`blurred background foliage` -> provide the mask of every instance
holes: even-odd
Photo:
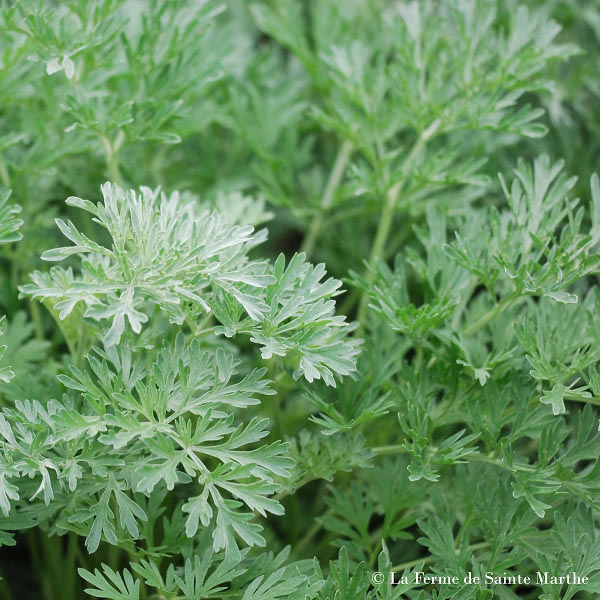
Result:
[[[304,230],[317,211],[338,151],[347,137],[356,148],[348,151],[352,168],[345,169],[324,222],[325,231],[315,251],[336,275],[346,276],[348,267],[360,267],[368,251],[380,205],[380,186],[371,163],[385,164],[440,114],[452,107],[453,139],[439,141],[440,148],[452,147],[455,161],[431,154],[431,164],[423,164],[422,185],[398,212],[398,221],[422,218],[426,204],[442,202],[459,212],[461,205],[483,195],[480,187],[498,189],[496,173],[513,167],[515,155],[527,158],[544,152],[567,161],[567,172],[577,173],[585,186],[597,156],[598,42],[600,15],[596,2],[528,2],[527,9],[552,16],[562,27],[553,51],[516,74],[504,93],[519,90],[518,107],[544,107],[545,114],[528,123],[529,114],[519,114],[522,122],[470,123],[477,92],[468,88],[468,78],[458,88],[451,79],[465,48],[452,48],[452,38],[427,39],[428,48],[444,57],[427,76],[427,104],[413,89],[419,70],[409,55],[389,64],[384,57],[403,46],[397,28],[382,29],[382,20],[399,18],[385,1],[230,3],[143,2],[111,0],[102,2],[4,2],[1,31],[0,140],[2,185],[13,190],[13,200],[23,207],[25,242],[4,252],[18,252],[17,272],[3,275],[1,304],[10,312],[16,309],[15,287],[5,283],[24,279],[55,232],[52,217],[65,211],[64,198],[74,193],[93,198],[105,180],[191,191],[205,198],[234,190],[264,196],[278,212],[271,229],[272,246],[294,249],[301,244]],[[523,19],[514,1],[477,3],[476,22],[485,23],[482,14],[492,10],[491,31],[500,32],[513,18],[517,26]],[[495,48],[474,49],[472,69],[492,76],[499,57]],[[432,195],[433,180],[443,178],[468,188],[452,196],[440,184]],[[387,138],[387,155],[372,159],[374,137]],[[515,32],[531,44],[534,29]],[[466,31],[464,44],[483,40]],[[379,64],[378,70],[364,67],[371,62]]]
[[[511,173],[519,156],[528,161],[541,154],[565,161],[565,172],[580,176],[572,193],[589,198],[589,177],[598,167],[600,136],[600,1],[532,0],[522,5],[513,0],[414,4],[384,0],[273,0],[212,2],[155,0],[0,1],[0,191],[12,190],[11,200],[22,206],[22,242],[0,247],[0,313],[8,316],[3,341],[11,350],[3,359],[17,373],[11,389],[0,387],[4,404],[28,397],[48,398],[61,392],[54,375],[64,369],[65,349],[60,332],[36,303],[19,301],[17,288],[39,264],[42,252],[61,243],[53,218],[72,216],[63,199],[72,195],[97,200],[100,184],[108,180],[132,187],[143,185],[190,193],[244,218],[251,209],[243,197],[262,198],[273,215],[269,225],[268,252],[305,250],[316,261],[325,261],[332,275],[345,279],[352,270],[371,278],[363,263],[393,258],[400,249],[419,248],[418,232],[435,209],[457,222],[473,207],[491,207],[503,202],[497,172]],[[320,428],[349,423],[341,438],[299,433],[314,410],[289,383],[281,382],[275,436],[291,436],[300,466],[288,490],[303,489],[284,501],[288,517],[272,520],[271,541],[291,543],[298,558],[317,556],[324,562],[336,556],[342,539],[351,559],[373,563],[381,549],[373,531],[397,541],[396,555],[416,559],[409,540],[416,530],[414,506],[425,506],[430,516],[452,524],[459,518],[451,507],[457,503],[476,520],[511,510],[534,546],[539,536],[500,478],[492,498],[464,497],[469,482],[483,476],[484,464],[471,464],[445,485],[443,494],[428,495],[428,477],[409,485],[405,463],[387,459],[351,478],[346,471],[369,464],[361,423],[361,398],[371,417],[384,414],[389,406],[383,383],[401,369],[396,359],[410,343],[391,334],[387,324],[370,325],[377,352],[367,343],[363,358],[364,383],[347,382],[336,391],[339,413],[316,417]],[[1,574],[19,573],[0,593],[3,598],[79,597],[78,584],[64,577],[63,557],[80,552],[66,539],[35,534],[24,535],[16,549],[0,549]],[[341,310],[354,319],[366,310],[356,286],[341,299]],[[103,547],[103,556],[84,559],[88,568],[103,560],[118,566],[119,558]],[[379,429],[382,441],[399,423],[388,415]],[[406,376],[405,384],[435,396],[436,390]],[[318,479],[336,474],[343,493]],[[313,405],[326,414],[329,405],[315,392]],[[354,519],[348,528],[338,516]]]

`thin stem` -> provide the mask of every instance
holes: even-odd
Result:
[[[85,321],[81,319],[78,329],[77,340],[75,348],[76,348],[76,354],[73,358],[75,366],[80,367],[84,357],[89,347],[88,340],[88,329]]]
[[[466,327],[463,331],[464,336],[469,337],[484,327],[495,318],[501,314],[510,306],[516,302],[524,299],[524,296],[520,296],[513,294],[511,294],[498,303],[489,311],[477,320]]]
[[[77,341],[72,339],[64,322],[60,318],[56,310],[54,309],[49,301],[45,301],[40,304],[45,306],[58,326],[60,330],[70,355],[74,362],[75,366],[79,366],[79,357]]]
[[[406,568],[411,569],[422,563],[426,564],[432,562],[436,558],[431,555],[426,557],[425,557],[406,562],[399,565],[393,567],[392,570],[394,572],[403,572]],[[487,542],[481,542],[470,546],[470,550],[473,551],[490,548],[490,544]],[[456,549],[457,555],[460,551],[460,549]]]
[[[100,137],[104,149],[105,159],[108,170],[109,177],[112,182],[122,187],[124,182],[120,169],[118,161],[118,152],[124,140],[124,135],[121,130],[112,144],[105,135]]]
[[[339,314],[348,315],[353,307],[356,303],[360,296],[360,290],[356,287],[348,291],[344,300],[339,306]]]
[[[307,532],[294,547],[294,553],[299,554],[304,548],[317,534],[323,527],[322,522],[315,521],[312,526]],[[323,515],[323,517],[327,517],[334,514],[334,509],[328,509]]]
[[[211,313],[209,313],[197,323],[188,314],[185,318],[185,322],[190,330],[189,339],[197,338],[201,337],[206,334],[214,332],[214,326],[212,323],[213,318]]]
[[[312,526],[296,545],[294,549],[296,553],[300,553],[303,549],[314,537],[318,533],[322,527],[321,523],[315,522]]]
[[[510,471],[519,471],[534,472],[537,470],[530,465],[520,463],[512,465],[509,469],[508,465],[496,456],[490,456],[482,454],[470,454],[462,458],[465,458],[477,462],[481,462],[494,465],[503,468],[507,469]]]
[[[441,125],[441,121],[437,119],[425,130],[419,136],[401,166],[402,178],[389,188],[381,213],[368,261],[369,268],[365,276],[366,283],[370,285],[373,281],[373,272],[377,259],[382,258],[392,225],[396,206],[399,197],[408,182],[411,167],[423,149],[429,139],[433,137]],[[357,319],[363,325],[368,305],[368,295],[366,292],[362,294]]]
[[[42,316],[40,308],[38,302],[35,300],[31,300],[29,303],[30,312],[34,326],[35,335],[37,340],[44,340],[44,329]]]
[[[581,396],[573,394],[567,394],[569,393],[563,395],[563,399],[565,400],[583,403],[584,404],[589,404],[597,406],[600,406],[600,398],[594,396],[586,397]]]
[[[508,468],[508,465],[496,456],[491,456],[483,454],[469,454],[462,457],[462,460],[467,460],[492,464],[499,467]],[[394,445],[382,446],[370,448],[372,453],[379,456],[385,455],[402,454],[406,453],[405,447],[401,444]],[[520,463],[511,465],[513,466],[507,470],[534,472],[536,470],[533,466]]]
[[[377,455],[383,455],[398,454],[405,453],[406,450],[403,444],[393,444],[395,445],[380,446],[371,448],[371,452]]]
[[[2,575],[4,579],[0,581],[0,600],[13,600],[14,598],[10,589],[9,589],[5,580],[7,574],[2,570],[0,568],[0,575]]]
[[[11,184],[10,176],[6,164],[0,155],[0,179],[7,188],[9,188]]]
[[[348,161],[353,151],[354,147],[353,143],[349,140],[345,140],[340,147],[324,191],[321,201],[319,211],[314,217],[309,227],[308,232],[303,241],[301,251],[305,253],[307,258],[311,255],[314,249],[325,219],[325,215],[331,206],[334,196],[343,176]]]
[[[73,590],[74,597],[77,589],[77,585],[75,581],[75,576],[77,571],[78,546],[79,536],[73,532],[68,532],[68,541],[66,559],[66,564],[71,565],[69,572],[69,588]]]

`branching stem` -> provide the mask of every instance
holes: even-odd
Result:
[[[392,225],[398,199],[407,184],[412,166],[429,140],[435,135],[441,125],[441,121],[438,119],[420,134],[401,166],[402,178],[389,188],[380,216],[378,225],[368,260],[369,269],[365,275],[365,279],[368,285],[373,284],[373,272],[377,259],[382,258]],[[368,302],[368,296],[365,291],[361,297],[358,314],[359,323],[364,324]]]
[[[509,307],[515,303],[524,299],[526,297],[514,294],[511,294],[502,300],[480,318],[469,325],[463,330],[463,334],[465,337],[469,337],[484,327],[494,319],[500,315]]]
[[[101,140],[103,147],[110,181],[124,188],[124,180],[120,170],[118,159],[118,153],[120,148],[125,140],[125,136],[122,130],[120,130],[113,144],[112,144],[106,136],[101,136]]]
[[[340,147],[324,191],[321,201],[318,213],[314,216],[307,233],[303,241],[301,251],[305,253],[308,258],[313,252],[325,219],[326,215],[332,204],[335,193],[341,181],[349,159],[353,151],[354,147],[353,143],[349,140],[345,140]]]
[[[429,554],[429,556],[409,561],[393,567],[392,570],[394,572],[402,572],[406,569],[411,569],[421,564],[427,564],[435,560],[435,556]],[[490,546],[489,542],[481,542],[470,546],[470,550],[473,551],[485,549],[489,548]],[[458,553],[461,551],[458,548],[456,551]]]
[[[6,164],[0,155],[0,181],[8,188],[10,187],[11,183],[10,176]]]

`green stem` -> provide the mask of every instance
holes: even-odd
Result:
[[[36,339],[40,340],[44,340],[44,330],[42,317],[39,305],[37,301],[31,300],[29,304],[30,313],[33,321]]]
[[[516,302],[525,298],[514,294],[511,294],[498,303],[489,311],[477,320],[469,325],[463,330],[463,334],[465,337],[469,337],[484,327],[495,318],[501,314],[510,306]]]
[[[186,315],[185,321],[190,331],[190,339],[201,337],[206,334],[214,332],[214,326],[212,323],[212,314],[208,313],[197,325],[193,320],[190,315]]]
[[[339,305],[338,314],[348,315],[360,297],[360,290],[355,287],[347,292],[345,298],[341,304]]]
[[[487,464],[491,464],[511,471],[515,471],[536,472],[536,469],[530,465],[524,464],[514,464],[509,468],[507,464],[497,457],[495,456],[490,456],[482,454],[471,454],[464,457],[466,459],[471,460],[477,462],[482,462]]]
[[[118,161],[118,152],[124,140],[124,135],[122,131],[121,130],[112,144],[106,136],[101,136],[101,141],[104,149],[105,159],[108,170],[109,177],[112,182],[122,187],[124,184],[124,180],[121,173]]]
[[[430,556],[417,559],[403,563],[392,568],[392,572],[403,572],[406,568],[411,569],[422,563],[426,564],[432,562],[436,558],[430,555]],[[473,551],[490,548],[490,544],[487,542],[481,542],[470,546],[470,550]],[[457,555],[460,551],[460,549],[456,549]]]
[[[58,313],[54,308],[49,300],[42,301],[42,303],[47,309],[58,326],[65,342],[70,355],[76,366],[79,366],[78,359],[78,351],[77,349],[78,345],[76,340],[71,339],[67,328],[64,322],[60,318]]]
[[[483,454],[469,454],[461,458],[464,460],[468,460],[478,462],[482,462],[504,468],[508,468],[508,465],[497,457]],[[382,446],[370,448],[372,453],[378,456],[398,454],[402,454],[406,453],[405,447],[401,444],[394,445]],[[536,470],[533,466],[519,463],[520,464],[513,464],[509,470],[535,472]]]
[[[72,599],[76,598],[77,582],[75,576],[77,572],[77,563],[78,535],[73,532],[68,533],[67,553],[63,563],[63,565],[69,565],[65,572],[60,575],[59,581],[72,592]]]
[[[10,176],[6,164],[2,158],[1,156],[0,159],[0,179],[7,188],[9,188],[11,184]]]
[[[572,394],[564,394],[563,399],[569,401],[579,402],[585,404],[589,404],[597,406],[600,406],[600,398],[593,396],[588,397],[584,397]]]
[[[325,219],[326,214],[332,204],[334,196],[343,176],[348,161],[354,149],[353,143],[346,139],[340,147],[324,191],[321,201],[318,213],[314,216],[307,233],[303,241],[301,251],[305,253],[307,258],[311,255],[314,249]]]
[[[298,543],[294,546],[294,551],[297,555],[302,551],[307,544],[311,542],[311,541],[323,527],[322,523],[315,521],[312,526]],[[334,514],[334,509],[329,509],[323,514],[323,518]]]
[[[45,600],[52,600],[51,577],[48,573],[42,557],[43,551],[43,539],[40,535],[41,532],[31,530],[27,532],[26,537],[30,553],[31,563],[37,579],[39,583],[40,589],[42,596]]]
[[[371,452],[379,456],[382,455],[398,454],[405,453],[406,450],[403,444],[396,444],[392,445],[382,446],[371,448]]]
[[[369,269],[365,275],[365,279],[368,285],[373,284],[373,270],[378,259],[383,257],[386,245],[392,225],[396,206],[399,197],[408,182],[411,168],[428,141],[433,137],[441,125],[441,121],[437,119],[425,130],[419,136],[401,166],[402,178],[389,188],[381,213],[377,229],[368,260]],[[368,295],[365,291],[361,298],[357,319],[359,323],[364,324],[368,303]]]
[[[108,566],[114,570],[119,570],[120,554],[120,550],[117,545],[109,544],[107,552],[107,560]]]
[[[3,579],[0,583],[0,600],[14,600],[14,597],[5,580],[7,574],[2,570],[0,568],[0,575]]]

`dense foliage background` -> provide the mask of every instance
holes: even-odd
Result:
[[[490,0],[256,0],[71,0],[0,1],[0,312],[4,319],[0,368],[0,599],[161,598],[272,600],[595,598],[600,592],[599,288],[600,188],[596,175],[600,133],[600,2]],[[413,580],[415,571],[460,577],[459,584],[421,586]],[[537,572],[588,577],[587,585],[536,583]],[[530,575],[531,585],[488,584],[484,574]],[[461,583],[469,571],[485,580],[478,587]],[[391,572],[408,577],[408,584],[391,585]]]

